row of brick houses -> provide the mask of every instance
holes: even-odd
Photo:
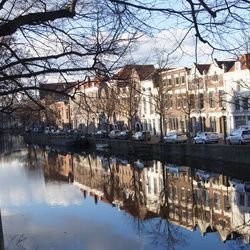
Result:
[[[54,99],[53,107],[58,115],[57,126],[62,127],[67,126],[74,129],[80,129],[86,132],[93,132],[101,128],[108,130],[115,129],[130,129],[134,131],[147,130],[154,134],[166,133],[170,131],[189,132],[192,137],[197,131],[213,131],[224,135],[240,125],[250,124],[249,94],[250,90],[250,54],[245,54],[234,60],[226,61],[215,60],[210,64],[193,64],[192,67],[157,69],[152,65],[126,65],[112,77],[108,79],[99,77],[87,79],[83,84],[75,84],[71,92],[75,99],[61,100]],[[56,106],[56,102],[62,103]]]

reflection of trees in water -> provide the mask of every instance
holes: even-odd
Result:
[[[44,156],[45,151],[44,151],[39,148],[35,146],[32,145],[28,147],[28,150],[27,157],[24,161],[25,165],[28,169],[36,169],[40,167],[42,162],[38,160],[38,155],[40,154]]]
[[[116,199],[121,200],[123,199],[123,196],[125,187],[122,185],[121,184],[119,178],[116,174],[118,172],[116,168],[120,166],[115,166],[115,167],[111,165],[111,159],[112,158],[109,157],[105,158],[105,162],[106,160],[105,168],[106,166],[109,173],[104,183],[103,184],[103,191],[105,196],[111,203],[115,201]]]
[[[168,176],[164,165],[162,162],[161,166],[162,170],[163,186],[159,193],[159,197],[157,206],[159,206],[160,214],[161,218],[156,214],[148,209],[147,204],[147,199],[145,190],[146,186],[144,185],[146,180],[143,179],[143,172],[146,169],[142,169],[133,167],[132,170],[132,175],[129,183],[130,185],[129,187],[133,194],[133,196],[128,198],[129,199],[124,199],[123,209],[127,212],[124,215],[125,221],[133,227],[138,236],[142,237],[146,236],[148,240],[149,238],[152,244],[156,246],[161,246],[167,249],[171,250],[176,249],[177,246],[183,246],[187,243],[185,239],[185,235],[179,227],[171,223],[168,219],[169,214],[168,193]],[[123,190],[124,194],[126,193],[126,190]]]
[[[174,225],[166,219],[163,219],[158,217],[153,219],[145,220],[141,220],[140,218],[131,216],[129,214],[125,213],[124,214],[124,220],[126,224],[132,225],[133,228],[136,233],[139,237],[145,237],[150,240],[151,244],[155,246],[160,246],[164,248],[164,249],[173,250],[180,246],[182,246],[187,245],[186,236],[181,230],[178,226]]]
[[[26,239],[27,241],[27,237],[23,234],[16,234],[14,235],[9,237],[8,241],[6,245],[6,250],[26,250],[26,247],[24,246],[25,244]],[[37,246],[37,248],[35,250],[39,248]]]
[[[156,219],[151,222],[148,228],[146,233],[152,241],[153,244],[157,246],[161,245],[167,249],[172,250],[181,245],[182,246],[186,245],[187,243],[185,239],[185,234],[183,234],[178,226],[172,224],[169,220],[169,204],[168,200],[169,194],[169,183],[168,174],[165,165],[162,161],[161,163],[163,186],[159,193],[159,200],[158,204],[160,207],[160,215],[161,217]]]
[[[174,225],[167,219],[157,218],[156,222],[150,223],[151,225],[147,227],[147,231],[144,233],[148,235],[152,242],[155,246],[162,246],[167,249],[170,250],[174,250],[178,246],[182,246],[187,245],[186,236],[178,226]]]
[[[24,143],[23,138],[22,136],[13,135],[9,134],[3,134],[5,135],[0,135],[0,146],[1,144],[0,151],[0,155],[3,154],[9,154],[16,151],[24,148],[25,147]]]

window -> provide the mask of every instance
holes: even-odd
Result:
[[[204,201],[204,205],[207,207],[209,207],[209,191],[208,190],[204,190],[203,193]]]
[[[210,108],[215,108],[215,101],[213,96],[214,94],[214,92],[209,92],[209,104]]]
[[[221,208],[221,206],[220,193],[214,193],[214,207],[216,210],[220,210]]]
[[[172,193],[173,197],[173,199],[177,198],[177,187],[173,187]]]
[[[250,207],[250,195],[248,195],[247,198],[247,206]]]
[[[224,195],[224,211],[226,212],[230,212],[231,210],[231,196],[228,195]]]
[[[151,95],[149,98],[150,112],[150,114],[153,114],[154,112],[153,104]]]
[[[200,203],[201,202],[201,198],[200,191],[199,190],[195,190],[195,198],[197,203]]]
[[[244,116],[235,116],[235,126],[238,127],[242,125],[246,125],[246,117]]]
[[[69,119],[69,111],[70,113],[69,109],[66,109],[66,119]]]
[[[178,85],[179,83],[179,77],[176,77],[175,80],[175,84]]]
[[[239,194],[239,202],[241,206],[245,206],[245,195],[243,194]]]
[[[211,132],[216,132],[216,117],[212,116],[208,119],[210,119],[210,126]]]
[[[234,102],[235,106],[235,110],[238,111],[240,110],[240,99],[237,97],[235,97]]]
[[[172,81],[170,77],[168,80],[168,86],[171,86],[172,85]]]
[[[185,223],[187,216],[187,212],[184,210],[182,210],[182,221],[184,221]]]
[[[172,95],[171,94],[167,94],[166,97],[166,107],[169,108],[167,109],[172,108],[173,104],[172,99]]]
[[[154,178],[154,194],[156,195],[158,190],[157,189],[157,180],[158,179]]]
[[[148,130],[152,132],[152,127],[151,120],[149,118],[147,123],[148,125]]]
[[[195,99],[194,94],[190,94],[190,108],[193,109],[195,108]]]
[[[214,72],[214,75],[212,77],[212,81],[218,81],[218,76],[216,72]]]
[[[225,91],[221,90],[219,90],[219,104],[221,108],[225,108],[226,106],[226,104]]]
[[[176,104],[177,108],[181,107],[181,96],[179,93],[176,98]]]
[[[179,213],[178,208],[175,208],[175,219],[178,220],[179,220]]]
[[[247,98],[243,98],[243,110],[248,110],[248,98],[246,97]]]
[[[146,98],[144,96],[143,100],[144,114],[148,113],[147,112],[147,107]]]
[[[175,130],[178,130],[179,128],[178,118],[175,118]]]
[[[148,182],[148,193],[151,194],[152,190],[151,183],[151,179],[149,177]]]
[[[187,97],[185,93],[182,97],[182,103],[183,107],[186,107],[187,103]]]
[[[185,82],[185,76],[181,76],[181,83],[184,84]]]
[[[199,93],[198,98],[198,107],[199,109],[203,109],[204,107],[204,97],[203,93]]]
[[[178,119],[177,117],[170,117],[169,120],[169,129],[172,130],[178,130],[179,126]]]
[[[237,71],[241,70],[241,63],[239,62],[235,62],[235,70]]]
[[[190,211],[188,211],[188,216],[187,214],[188,222],[188,223],[192,223],[193,221],[192,216],[192,212]]]

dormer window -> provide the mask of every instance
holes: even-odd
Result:
[[[241,63],[239,62],[235,62],[235,70],[237,71],[241,70]]]
[[[218,76],[216,72],[215,71],[212,77],[212,81],[218,81]]]

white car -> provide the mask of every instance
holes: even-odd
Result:
[[[185,143],[187,141],[187,137],[186,134],[182,133],[172,132],[168,134],[164,137],[163,141],[164,139],[164,143]]]
[[[196,144],[200,143],[204,144],[209,143],[218,143],[219,139],[219,138],[218,134],[211,132],[198,132],[196,136],[196,137],[193,138],[193,143]]]
[[[104,130],[99,130],[95,133],[95,137],[98,138],[105,138],[106,134],[106,131]]]
[[[239,128],[234,131],[228,136],[226,140],[227,142],[227,144],[246,144],[250,143],[250,129],[244,128]]]
[[[108,137],[111,139],[117,139],[118,138],[120,134],[120,130],[113,130],[109,133]]]
[[[132,138],[133,140],[144,141],[150,141],[151,139],[151,135],[149,131],[140,131],[136,132],[133,136],[132,134]]]

